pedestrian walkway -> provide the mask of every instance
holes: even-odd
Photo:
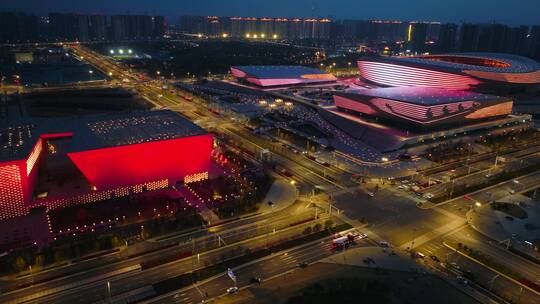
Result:
[[[298,192],[295,185],[282,178],[278,178],[273,183],[264,200],[260,202],[258,212],[261,213],[267,213],[283,209],[290,206],[295,202],[298,197]],[[273,202],[270,206],[269,202]]]
[[[205,203],[201,201],[198,197],[187,188],[185,187],[179,187],[179,191],[184,197],[187,202],[192,205],[196,207],[199,213],[203,218],[206,221],[207,225],[214,225],[223,221],[211,210],[207,207]]]
[[[428,232],[415,238],[414,239],[399,246],[401,249],[405,250],[408,248],[412,248],[420,246],[442,235],[448,234],[450,232],[454,232],[466,226],[467,222],[466,220],[461,218],[457,218],[449,223],[438,228],[434,230]]]
[[[377,247],[360,247],[346,250],[338,254],[328,257],[320,262],[370,267],[374,267],[395,270],[408,271],[421,268],[414,260],[406,258],[400,254],[392,253],[392,249]],[[366,262],[370,260],[370,264]]]

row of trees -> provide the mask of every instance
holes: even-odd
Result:
[[[118,247],[124,244],[125,240],[115,234],[101,235],[91,234],[72,238],[68,240],[63,240],[54,242],[47,246],[39,248],[34,247],[15,252],[0,259],[0,273],[8,273],[21,272],[31,268],[35,270],[43,268],[57,263],[61,263],[67,260],[75,259],[93,252],[108,250]]]

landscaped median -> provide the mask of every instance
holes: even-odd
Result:
[[[481,183],[468,187],[464,185],[461,187],[455,186],[455,190],[450,198],[447,195],[439,196],[433,198],[429,200],[432,203],[437,204],[465,195],[470,194],[483,189],[494,186],[500,183],[507,182],[513,179],[527,175],[532,174],[540,170],[540,164],[534,164],[536,165],[529,166],[517,171],[509,172],[504,171],[490,179],[488,179]]]
[[[495,262],[488,256],[472,248],[465,246],[460,243],[455,243],[446,241],[442,243],[448,248],[484,267],[514,283],[520,286],[537,295],[540,295],[540,285],[539,285],[524,278],[517,273],[511,270],[506,267]]]

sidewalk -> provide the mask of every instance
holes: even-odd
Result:
[[[193,204],[197,209],[199,213],[207,223],[209,225],[214,225],[218,224],[223,221],[211,210],[207,207],[205,203],[203,202],[194,194],[186,187],[180,187],[178,190],[185,198],[187,202]]]
[[[296,189],[296,187],[286,180],[282,178],[277,178],[274,182],[267,194],[265,198],[259,205],[258,213],[267,213],[280,210],[288,207],[294,203],[298,197],[298,192]],[[268,202],[272,202],[273,206],[269,206]]]
[[[392,248],[371,247],[360,247],[356,248],[348,249],[340,253],[327,258],[321,261],[321,262],[337,264],[350,265],[365,267],[369,267],[364,261],[364,259],[369,258],[373,260],[372,266],[370,267],[404,271],[409,271],[422,268],[412,259],[408,259],[398,254],[391,255]]]
[[[526,217],[521,219],[503,211],[493,210],[489,204],[485,204],[468,212],[467,218],[473,228],[482,234],[498,242],[511,240],[511,244],[514,249],[522,252],[539,261],[540,261],[540,252],[524,245],[523,240],[531,241],[536,239],[540,239],[540,229],[536,228],[540,222],[540,204],[523,195],[519,194],[515,194],[500,199],[497,201],[512,204],[520,202],[515,208],[519,208],[526,213]]]

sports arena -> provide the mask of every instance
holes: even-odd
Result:
[[[512,111],[513,101],[509,98],[464,91],[447,90],[427,87],[395,87],[391,88],[382,88],[353,90],[334,93],[335,106],[340,110],[391,125],[422,130],[432,130],[447,126],[459,126],[509,115]]]
[[[454,90],[475,90],[483,92],[514,93],[535,92],[540,86],[540,64],[532,59],[515,55],[491,53],[457,53],[455,54],[430,55],[407,57],[367,57],[360,59],[358,63],[361,79],[369,83],[385,87],[416,86],[439,88]]]
[[[11,218],[28,214],[31,208],[43,206],[49,209],[63,208],[78,204],[89,203],[167,187],[171,185],[196,181],[208,178],[213,142],[213,136],[180,115],[171,111],[143,111],[139,112],[83,116],[79,118],[45,119],[38,119],[0,127],[0,211],[0,219]]]
[[[301,66],[232,66],[231,71],[232,75],[242,82],[244,82],[261,87],[274,87],[298,85],[329,83],[337,81],[337,78],[332,74],[313,68]]]

